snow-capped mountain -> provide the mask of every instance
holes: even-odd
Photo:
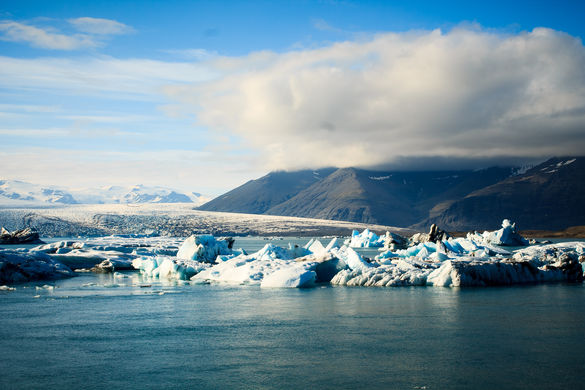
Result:
[[[61,187],[41,186],[21,181],[11,180],[0,180],[0,204],[7,205],[34,204],[115,204],[162,203],[192,203],[196,206],[206,202],[211,199],[197,192],[185,193],[165,187],[140,185],[132,186],[110,186],[97,188],[68,189]]]
[[[63,189],[55,187],[51,188],[36,185],[22,181],[12,180],[0,180],[0,203],[5,204],[32,203],[49,203],[72,204],[78,203],[70,193]]]

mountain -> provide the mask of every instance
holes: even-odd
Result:
[[[132,186],[111,186],[99,188],[73,189],[66,189],[61,187],[47,186],[41,186],[21,181],[11,180],[0,180],[0,205],[20,206],[54,204],[113,204],[117,203],[128,204],[151,203],[194,203],[198,205],[207,202],[209,198],[198,193],[185,194],[165,187],[147,186],[140,185]]]
[[[289,200],[269,209],[266,214],[297,216],[309,216],[313,218],[333,219],[359,222],[385,224],[395,226],[409,226],[418,222],[427,217],[429,209],[438,203],[460,198],[471,191],[499,181],[511,174],[511,168],[495,168],[479,171],[439,171],[417,172],[381,172],[350,168],[337,170],[329,176],[301,192]]]
[[[434,223],[444,228],[453,230],[488,229],[498,228],[503,217],[509,218],[517,223],[520,229],[535,229],[560,230],[572,226],[585,225],[585,157],[566,157],[564,158],[553,158],[521,174],[510,177],[500,182],[472,192],[461,199],[443,206],[441,210],[432,211],[430,217],[419,225],[424,226]]]
[[[76,198],[82,203],[87,204],[104,204],[119,203],[128,204],[151,203],[192,203],[201,204],[210,199],[197,193],[193,193],[187,194],[178,192],[169,188],[157,186],[152,186],[136,185],[134,186],[109,186],[91,189],[80,189],[71,191]]]
[[[0,180],[0,202],[5,204],[32,203],[74,204],[78,203],[71,194],[62,189],[44,187],[17,180]]]
[[[428,217],[430,209],[439,203],[457,200],[470,192],[498,182],[511,175],[512,170],[508,168],[492,168],[480,171],[402,172],[382,172],[351,168],[316,171],[273,172],[257,180],[251,181],[200,207],[201,210],[281,215],[384,224],[396,226],[410,226]]]
[[[322,180],[336,170],[333,168],[327,168],[318,170],[305,170],[293,172],[288,172],[280,171],[272,172],[256,180],[251,180],[244,184],[222,195],[199,207],[200,210],[259,214],[263,214],[272,207],[281,203],[293,197],[301,191]]]

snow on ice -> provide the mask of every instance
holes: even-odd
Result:
[[[528,244],[510,221],[504,220],[499,231],[469,234],[464,238],[453,238],[441,232],[437,227],[428,234],[407,244],[405,239],[387,234],[381,237],[366,229],[361,233],[354,231],[344,245],[335,237],[326,246],[318,239],[313,239],[303,246],[290,244],[286,248],[269,243],[256,252],[248,254],[243,249],[233,249],[234,240],[230,238],[216,238],[211,235],[194,235],[184,240],[165,237],[105,237],[82,241],[64,241],[38,246],[29,250],[0,250],[0,284],[73,276],[75,270],[86,269],[95,272],[114,272],[126,269],[136,269],[146,278],[184,280],[193,283],[226,283],[259,286],[265,288],[283,287],[302,288],[325,283],[350,286],[432,286],[457,287],[503,285],[567,281],[572,282],[583,281],[585,258],[585,243],[576,242],[545,245],[533,245],[519,249],[513,247]],[[374,259],[365,258],[355,248],[383,247]]]

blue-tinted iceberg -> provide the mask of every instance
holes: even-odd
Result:
[[[133,260],[132,264],[134,268],[139,270],[145,276],[153,278],[159,278],[183,280],[187,280],[203,270],[209,268],[212,264],[186,259],[179,259],[171,257],[159,256],[153,257],[141,257]]]
[[[469,234],[467,238],[489,244],[505,246],[529,246],[529,241],[520,235],[517,230],[515,223],[511,223],[508,219],[504,219],[502,223],[502,228],[496,231],[491,231],[493,232],[486,231],[482,234],[477,233]]]
[[[49,256],[43,253],[29,253],[28,251],[10,250],[0,250],[0,283],[19,283],[40,280],[48,280],[59,279],[74,276],[74,272],[68,267],[60,263],[55,261]]]
[[[187,238],[179,248],[177,255],[177,259],[193,260],[210,263],[214,263],[218,255],[232,255],[231,245],[233,244],[233,239],[217,239],[211,235],[192,235],[188,238]]]
[[[385,242],[385,237],[380,237],[373,232],[366,228],[361,234],[357,230],[353,230],[351,238],[345,241],[345,245],[346,245],[352,248],[376,248],[383,247]]]

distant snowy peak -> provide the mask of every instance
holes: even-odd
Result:
[[[63,189],[55,188],[48,188],[21,181],[13,180],[0,180],[0,203],[17,203],[21,202],[36,203],[49,203],[72,204],[78,203],[76,199],[69,193]]]
[[[85,189],[73,191],[74,195],[83,203],[94,204],[102,203],[107,204],[117,203],[126,204],[159,203],[195,203],[196,206],[204,203],[210,199],[198,193],[183,193],[166,187],[152,186],[137,185],[133,186],[113,186],[103,187],[99,189]]]
[[[195,207],[210,200],[210,198],[199,193],[184,193],[165,187],[137,185],[133,186],[109,186],[98,188],[90,188],[66,190],[58,187],[42,187],[34,184],[13,180],[0,180],[0,204],[16,205],[21,204],[99,204],[132,204],[155,203],[194,203]]]
[[[540,169],[540,171],[546,173],[551,174],[557,172],[564,167],[573,164],[576,160],[577,162],[577,158],[569,158],[567,159],[560,159],[560,161],[553,161]]]

